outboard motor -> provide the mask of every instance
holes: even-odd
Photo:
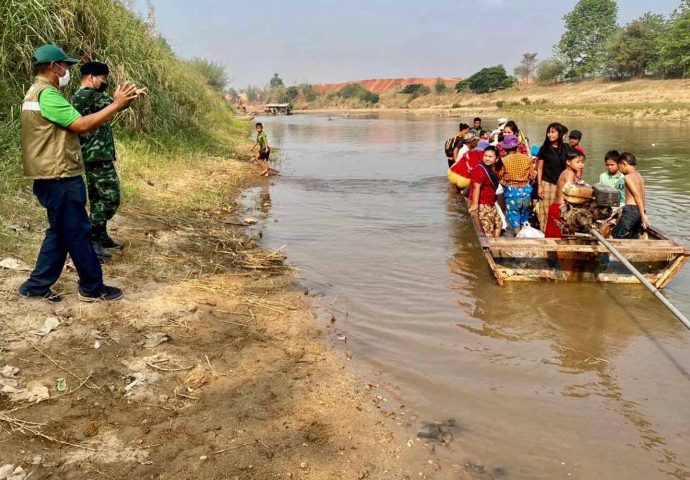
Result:
[[[579,184],[568,183],[563,187],[564,203],[562,210],[562,216],[564,223],[561,229],[564,236],[579,233],[587,233],[595,226],[600,232],[605,224],[609,223],[615,215],[614,211],[620,204],[620,193],[615,188],[602,184],[598,184],[593,187],[583,183]]]
[[[577,232],[588,232],[594,224],[595,220],[590,208],[592,202],[594,197],[594,192],[592,187],[584,183],[579,184],[571,183],[567,183],[563,188],[564,204],[562,208],[562,217],[564,221],[564,225],[561,229],[563,235],[571,235]]]

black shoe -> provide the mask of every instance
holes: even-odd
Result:
[[[96,294],[88,294],[83,291],[80,286],[78,292],[78,300],[85,302],[110,301],[118,300],[122,298],[124,292],[120,288],[103,285],[103,286],[100,292]]]
[[[124,250],[124,245],[115,241],[106,233],[100,237],[100,245],[104,248],[109,249]]]
[[[20,288],[17,294],[22,298],[26,299],[31,298],[42,298],[52,303],[58,303],[62,301],[62,296],[50,289],[45,292],[41,293],[34,293],[26,291]]]
[[[107,260],[111,258],[112,258],[112,254],[111,254],[104,249],[100,242],[92,241],[92,244],[97,257],[101,260]]]

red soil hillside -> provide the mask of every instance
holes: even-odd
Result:
[[[411,84],[421,84],[433,88],[437,78],[415,78],[381,79],[373,79],[357,81],[329,84],[318,84],[314,85],[315,91],[322,94],[327,93],[335,93],[339,91],[346,85],[352,83],[357,83],[374,93],[379,94],[388,92],[400,86]],[[441,77],[451,89],[462,78],[446,77]]]

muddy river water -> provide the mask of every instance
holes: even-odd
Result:
[[[263,118],[272,146],[280,148],[280,177],[270,185],[271,207],[263,227],[265,245],[276,248],[284,245],[291,263],[299,269],[306,285],[336,310],[337,325],[356,361],[378,374],[377,380],[392,389],[419,422],[454,420],[452,444],[437,449],[449,462],[482,465],[488,478],[527,479],[582,478],[616,478],[637,479],[690,478],[690,333],[640,286],[534,283],[496,286],[482,256],[471,223],[446,181],[443,141],[454,133],[458,119],[376,116],[300,116]],[[651,223],[690,246],[690,171],[688,167],[690,126],[679,123],[574,119],[563,123],[584,133],[583,144],[589,155],[585,174],[591,182],[603,171],[603,153],[612,147],[635,152],[648,183],[648,200]],[[664,292],[681,311],[690,316],[690,267],[686,267]],[[534,142],[543,142],[544,128],[550,120],[515,120]],[[495,119],[486,118],[485,125],[495,126]]]

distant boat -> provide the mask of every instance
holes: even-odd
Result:
[[[279,114],[292,115],[292,111],[293,107],[290,103],[285,103],[281,104],[267,104],[264,108],[264,113],[275,115]]]

